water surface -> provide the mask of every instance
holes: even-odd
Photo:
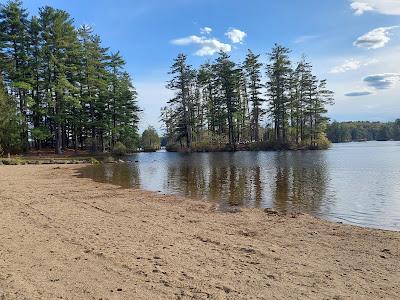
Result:
[[[330,150],[322,151],[207,153],[173,153],[163,152],[134,154],[126,157],[127,163],[93,165],[82,170],[82,176],[91,178],[97,181],[113,183],[126,188],[139,188],[166,193],[174,193],[208,201],[216,202],[223,206],[240,205],[251,207],[271,207],[283,211],[305,212],[326,219],[370,227],[396,230],[400,230],[400,142],[365,142],[360,143],[334,144]]]

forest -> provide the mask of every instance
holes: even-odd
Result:
[[[316,149],[327,148],[329,144],[325,132],[328,121],[326,116],[327,106],[333,104],[333,92],[328,89],[326,80],[320,80],[313,74],[312,65],[303,58],[296,65],[289,59],[290,49],[276,44],[267,56],[268,64],[262,64],[260,55],[249,50],[242,64],[233,62],[227,53],[221,52],[215,61],[206,63],[195,69],[188,63],[186,55],[180,53],[174,61],[170,71],[171,79],[166,86],[175,92],[175,97],[169,100],[168,105],[162,109],[161,116],[167,135],[167,149],[203,151],[244,149],[248,150],[271,149]]]
[[[37,16],[30,16],[20,0],[12,0],[0,6],[0,154],[26,152],[30,150],[53,149],[56,154],[61,154],[65,149],[84,150],[93,153],[111,151],[117,146],[132,151],[141,147],[147,151],[159,149],[158,132],[153,128],[146,129],[141,139],[138,132],[140,109],[137,102],[137,94],[130,76],[125,70],[125,61],[119,52],[112,52],[102,45],[101,39],[88,24],[76,27],[72,18],[67,12],[47,6],[40,8]],[[166,87],[176,93],[161,110],[161,118],[165,131],[162,143],[170,151],[266,150],[271,149],[326,149],[333,142],[400,139],[400,119],[390,123],[368,122],[330,122],[326,115],[328,106],[334,104],[333,92],[328,89],[326,80],[320,80],[313,72],[312,64],[303,57],[296,63],[290,59],[290,49],[276,44],[264,57],[249,50],[242,62],[235,63],[226,52],[220,52],[214,61],[208,60],[197,69],[191,66],[185,54],[179,54],[174,60],[169,73],[171,77]]]
[[[396,140],[400,140],[400,119],[398,119],[394,122],[389,122],[385,123],[377,122],[360,121],[354,122],[333,122],[328,126],[327,131],[327,136],[329,140],[335,143],[345,142],[360,141],[368,141],[372,140],[381,141]]]
[[[0,6],[0,63],[1,67],[0,98],[0,153],[13,153],[24,152],[30,149],[52,148],[57,155],[67,148],[88,150],[92,152],[103,151],[111,151],[116,144],[122,144],[129,149],[136,148],[139,142],[138,129],[139,114],[140,110],[136,101],[137,95],[131,79],[125,69],[125,62],[119,52],[111,52],[103,46],[100,37],[94,33],[91,27],[86,25],[75,27],[74,21],[67,12],[47,6],[40,8],[37,16],[30,16],[20,0],[12,0]]]

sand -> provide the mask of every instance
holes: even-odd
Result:
[[[126,190],[113,185],[96,183],[76,176],[79,166],[65,166],[40,165],[36,166],[0,166],[0,299],[301,299],[400,299],[400,233],[332,223],[304,215],[293,216],[271,215],[256,209],[243,209],[239,212],[220,212],[213,204],[139,190]]]

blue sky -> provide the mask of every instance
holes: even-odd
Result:
[[[280,43],[292,49],[292,56],[295,61],[303,54],[307,55],[319,77],[328,79],[329,86],[335,93],[336,104],[329,109],[329,117],[338,120],[392,120],[400,116],[400,26],[400,0],[262,0],[242,1],[236,0],[119,0],[115,1],[103,0],[25,0],[24,4],[31,14],[36,14],[39,7],[48,5],[67,10],[75,20],[77,26],[84,24],[92,25],[96,33],[101,36],[104,46],[110,47],[112,51],[120,50],[127,63],[127,69],[132,76],[139,93],[139,103],[144,110],[140,128],[152,125],[158,128],[160,109],[172,94],[165,88],[169,67],[174,57],[181,52],[188,54],[189,62],[195,66],[215,57],[212,53],[219,49],[230,50],[231,57],[238,62],[244,58],[248,48],[263,55],[263,61],[274,43]]]

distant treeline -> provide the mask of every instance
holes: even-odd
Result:
[[[359,141],[367,141],[374,140],[381,141],[396,140],[400,140],[400,119],[398,119],[394,122],[389,122],[385,123],[377,122],[360,121],[354,122],[334,122],[330,124],[327,129],[327,138],[334,143],[344,142]]]
[[[290,49],[276,44],[267,56],[268,64],[262,64],[260,56],[249,50],[242,64],[233,62],[227,53],[221,52],[215,61],[208,61],[197,69],[188,64],[186,55],[181,54],[175,59],[170,72],[172,78],[168,83],[168,88],[175,91],[175,95],[162,110],[162,116],[168,139],[168,149],[177,150],[221,150],[281,148],[326,148],[329,143],[325,135],[326,126],[328,120],[326,116],[327,106],[333,103],[333,93],[328,89],[326,80],[320,80],[313,74],[312,65],[303,58],[296,64],[289,59]]]
[[[137,95],[128,74],[124,69],[125,63],[119,52],[111,53],[107,48],[103,47],[99,36],[95,34],[89,26],[75,27],[73,20],[67,12],[47,6],[39,9],[38,16],[29,16],[19,0],[13,0],[0,5],[0,152],[15,152],[26,151],[30,148],[53,147],[56,153],[61,153],[64,148],[89,149],[94,152],[99,151],[112,150],[115,145],[123,143],[129,148],[137,147],[139,139],[137,132],[138,116],[139,109],[136,100]]]

